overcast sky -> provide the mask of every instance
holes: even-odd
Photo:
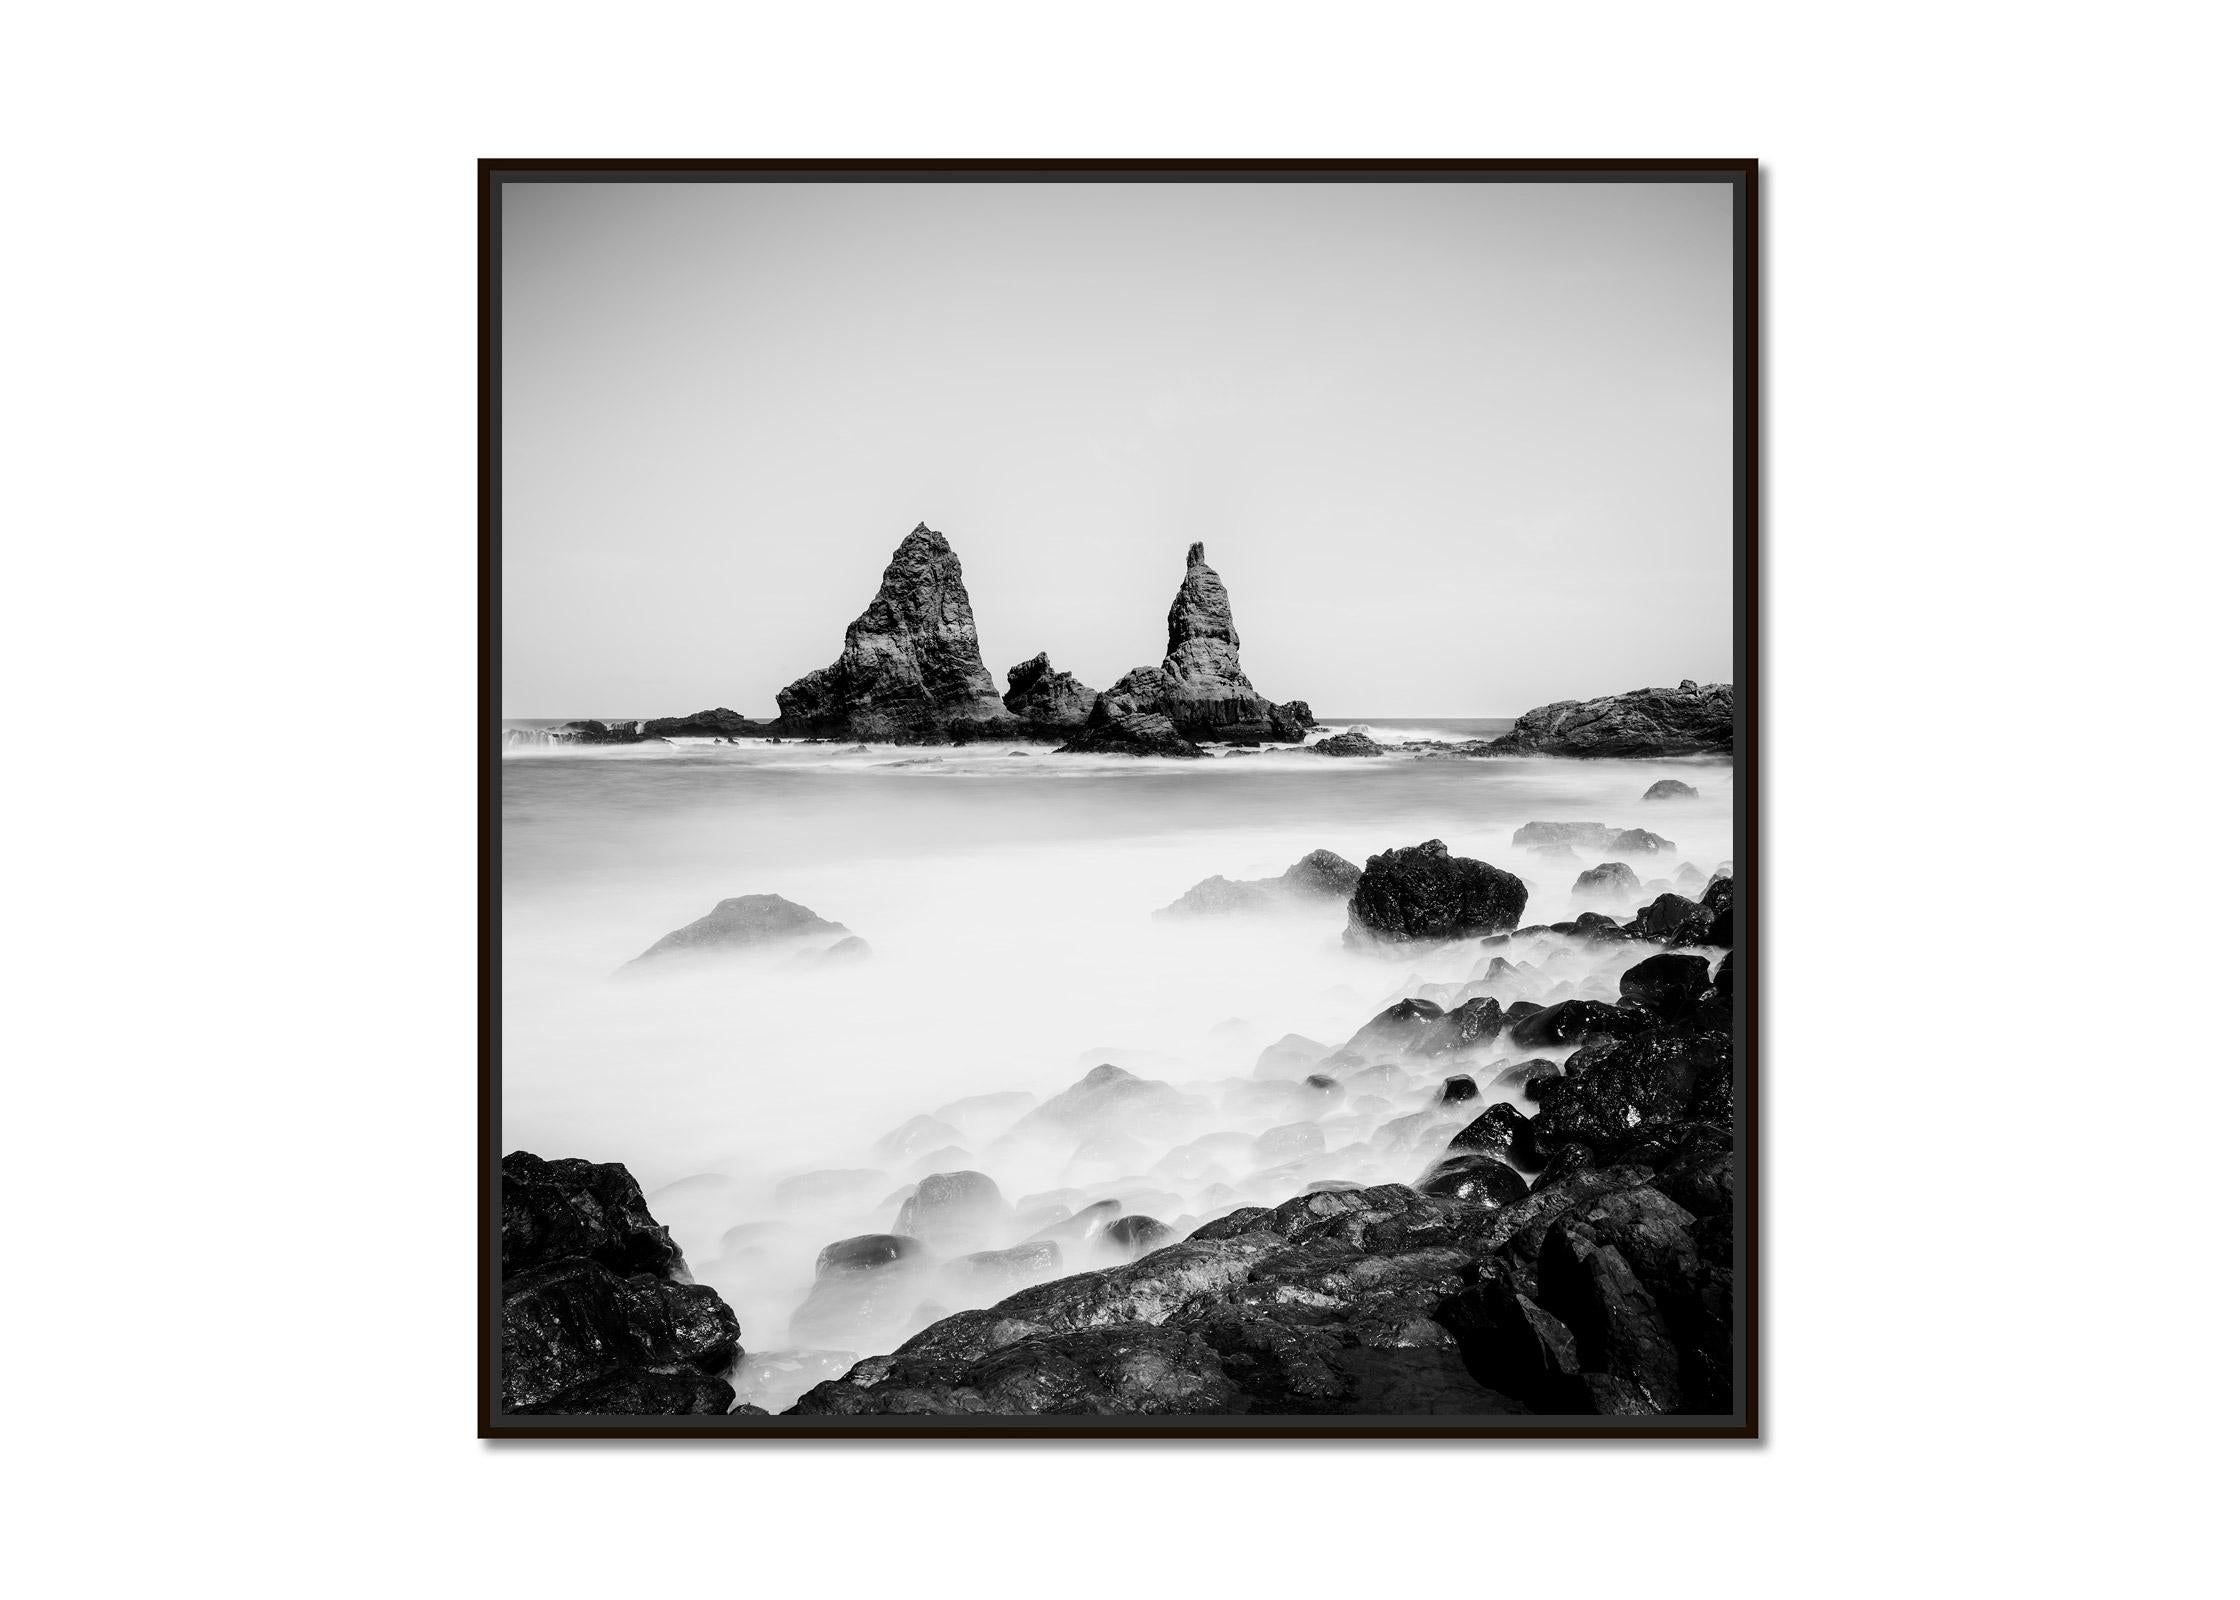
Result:
[[[719,704],[766,718],[778,687],[832,660],[899,540],[921,519],[946,534],[961,558],[992,675],[1041,651],[1096,688],[1164,653],[1164,616],[1194,539],[1231,590],[1247,671],[1262,694],[1335,715],[1509,715],[1546,701],[1731,674],[1731,215],[1723,184],[627,184],[507,185],[503,204],[503,696],[506,716],[671,716]]]

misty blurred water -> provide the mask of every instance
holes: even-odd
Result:
[[[1394,998],[1481,972],[1486,954],[1471,944],[1405,960],[1345,950],[1341,902],[1283,916],[1180,921],[1152,916],[1204,877],[1266,878],[1318,847],[1353,860],[1432,838],[1517,873],[1531,887],[1526,923],[1629,908],[1571,898],[1579,864],[1554,864],[1511,847],[1513,831],[1533,819],[1648,827],[1679,845],[1676,856],[1637,866],[1645,881],[1686,861],[1705,871],[1731,855],[1731,767],[1724,761],[1338,760],[1291,748],[1187,763],[1058,756],[1044,746],[933,748],[682,744],[519,750],[501,764],[502,1120],[504,1148],[627,1163],[702,1274],[713,1273],[748,1322],[748,1348],[779,1345],[818,1246],[843,1232],[883,1230],[915,1173],[871,1146],[910,1118],[964,1097],[1006,1090],[1047,1097],[1102,1060],[1202,1090],[1208,1106],[1233,1105],[1261,1050],[1289,1033],[1335,1047]],[[869,941],[869,960],[823,965],[792,952],[616,981],[617,969],[722,898],[782,894]],[[726,1231],[774,1216],[773,1185],[790,1174],[829,1168],[888,1169],[893,1182],[819,1215],[786,1218],[766,1250],[722,1264]],[[1081,1170],[994,1148],[996,1129],[968,1129],[962,1151],[1015,1201],[1031,1187],[1094,1189]],[[1375,737],[1490,737],[1507,723],[1363,718]],[[1276,1113],[1238,1108],[1227,1123],[1209,1109],[1201,1126],[1258,1133]],[[1699,800],[1643,802],[1647,785],[1672,775],[1696,785]],[[1186,1211],[1201,1198],[1177,1183],[1147,1206]]]

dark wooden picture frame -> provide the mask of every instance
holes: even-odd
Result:
[[[1763,756],[1761,750],[1759,415],[1759,172],[1755,160],[902,160],[488,160],[478,166],[479,683],[477,693],[479,1006],[477,1101],[477,1434],[484,1439],[1095,1438],[1758,1438],[1761,1414],[1764,1053],[1761,1041]],[[1475,178],[1505,182],[1719,182],[1733,187],[1734,790],[1734,1009],[1735,1097],[1734,1414],[1727,1416],[1320,1416],[989,1417],[542,1416],[506,1413],[500,1403],[501,1296],[499,1255],[502,1059],[499,995],[500,587],[504,492],[500,447],[500,201],[505,185],[543,182],[1038,181],[1458,182]]]

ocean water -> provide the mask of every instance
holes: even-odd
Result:
[[[1647,827],[1677,844],[1673,855],[1630,860],[1648,898],[1685,863],[1705,873],[1732,855],[1732,768],[1726,761],[1337,760],[1290,747],[1186,763],[1063,756],[1039,745],[954,747],[708,744],[512,748],[501,769],[502,1135],[505,1149],[627,1163],[693,1265],[739,1311],[750,1352],[812,1344],[867,1356],[971,1295],[924,1285],[850,1332],[798,1322],[822,1244],[891,1227],[901,1202],[928,1171],[984,1171],[1018,1214],[979,1242],[996,1249],[1031,1235],[1029,1222],[1101,1199],[1184,1228],[1237,1204],[1285,1198],[1309,1181],[1409,1181],[1453,1129],[1386,1128],[1422,1110],[1446,1073],[1469,1072],[1494,1099],[1507,1055],[1406,1064],[1322,1101],[1298,1087],[1315,1050],[1333,1049],[1400,997],[1615,998],[1617,964],[1555,950],[1525,973],[1480,983],[1490,953],[1472,942],[1400,958],[1346,949],[1341,901],[1267,915],[1180,919],[1153,915],[1205,877],[1267,878],[1318,847],[1351,859],[1435,838],[1526,880],[1528,925],[1633,905],[1573,897],[1573,880],[1602,854],[1557,863],[1512,846],[1514,830],[1535,819]],[[781,894],[868,941],[867,959],[821,962],[813,947],[615,975],[626,962],[724,897]],[[1178,1086],[1181,1119],[1054,1141],[1014,1133],[1021,1112],[1107,1062]],[[1367,717],[1327,723],[1366,726],[1379,740],[1490,738],[1506,721]],[[1648,784],[1675,775],[1699,788],[1697,800],[1644,802]],[[857,1174],[809,1198],[782,1180],[833,1170]],[[1294,1034],[1310,1041],[1256,1080],[1262,1051]],[[931,1136],[879,1141],[936,1112]],[[1063,1271],[1102,1264],[1071,1242]],[[753,1395],[789,1404],[785,1383]]]

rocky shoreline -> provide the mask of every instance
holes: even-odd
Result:
[[[623,1168],[510,1154],[502,1170],[503,1392],[507,1409],[541,1414],[1088,1415],[1240,1414],[1720,1415],[1732,1407],[1734,1258],[1733,882],[1721,866],[1692,895],[1678,890],[1693,868],[1647,883],[1615,861],[1613,914],[1523,925],[1529,890],[1516,876],[1428,841],[1379,853],[1362,868],[1319,850],[1276,879],[1200,883],[1162,915],[1268,915],[1342,901],[1347,942],[1370,954],[1474,950],[1468,982],[1416,987],[1335,1048],[1293,1035],[1268,1045],[1251,1080],[1173,1084],[1107,1062],[1055,1096],[985,1095],[912,1118],[870,1152],[877,1166],[797,1174],[778,1188],[780,1209],[861,1215],[898,1165],[923,1173],[886,1198],[885,1228],[825,1242],[786,1348],[742,1350],[739,1321],[716,1288],[699,1283]],[[701,953],[778,938],[822,943],[847,930],[777,898],[745,896],[654,948]],[[972,1164],[971,1151],[1052,1150],[1111,1179],[1014,1198]],[[1654,862],[1635,829],[1535,822],[1517,831],[1520,849],[1625,851]],[[710,1273],[736,1285],[773,1271],[774,1222],[733,1227]]]
[[[819,741],[921,745],[1011,741],[1055,742],[1060,753],[1199,760],[1209,744],[1236,747],[1299,745],[1318,732],[1328,734],[1311,747],[1325,756],[1469,758],[1534,754],[1595,758],[1732,754],[1732,686],[1682,684],[1533,708],[1500,740],[1382,746],[1360,731],[1321,730],[1306,701],[1272,702],[1245,675],[1231,597],[1198,542],[1188,546],[1182,580],[1167,614],[1167,650],[1159,665],[1133,668],[1104,691],[1092,690],[1042,653],[1011,668],[1001,695],[983,659],[961,563],[944,535],[920,521],[896,548],[869,606],[846,630],[838,659],[777,691],[778,717],[758,722],[722,705],[680,717],[568,722],[547,737],[563,745],[632,745],[683,737],[731,742]]]

